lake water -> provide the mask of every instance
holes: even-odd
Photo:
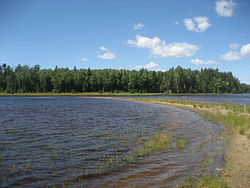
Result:
[[[229,104],[248,105],[250,105],[250,94],[228,94],[224,95],[157,95],[145,96],[141,95],[135,96],[131,96],[128,97],[144,98],[157,98],[161,99],[180,100],[192,101],[201,102],[218,103]],[[123,97],[127,97],[129,96],[122,96]],[[121,97],[121,96],[117,96],[117,97]]]
[[[159,187],[159,185],[170,187],[183,181],[186,176],[190,174],[198,175],[207,171],[213,173],[218,173],[223,164],[224,141],[219,136],[222,129],[218,124],[209,121],[194,112],[169,106],[130,101],[109,99],[100,99],[78,96],[25,97],[19,96],[2,96],[0,100],[0,187],[41,187],[45,186],[92,187],[114,187],[118,186],[125,187]],[[182,151],[171,149],[136,158],[130,165],[125,164],[123,159],[135,148],[141,145],[146,140],[150,138],[156,133],[164,130],[176,138],[185,138],[188,142],[186,148]],[[200,166],[210,157],[213,162],[204,169]],[[112,159],[113,163],[104,169],[100,168],[106,161]]]

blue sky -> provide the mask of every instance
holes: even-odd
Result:
[[[221,71],[230,71],[243,82],[250,84],[250,0],[190,0],[186,1],[178,0],[78,0],[0,0],[0,64],[5,63],[15,67],[19,64],[32,66],[38,64],[43,68],[65,67],[90,68],[96,69],[111,68],[118,69],[122,68],[129,69],[147,68],[151,70],[166,70],[179,65],[185,68],[198,69],[206,67],[217,68]]]

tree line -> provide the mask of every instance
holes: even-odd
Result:
[[[6,64],[2,64],[0,67],[0,92],[10,93],[39,92],[53,92],[57,93],[66,92],[128,92],[138,92],[142,93],[146,92],[151,93],[229,93],[250,92],[250,86],[242,83],[229,72],[221,72],[217,69],[206,68],[198,70],[185,69],[179,66],[176,68],[171,68],[167,71],[150,71],[146,69],[142,69],[138,71],[134,70],[122,70],[105,69],[101,70],[81,69],[73,68],[75,69],[61,68],[55,67],[55,69],[40,69],[39,64],[32,67],[19,65],[14,68]]]

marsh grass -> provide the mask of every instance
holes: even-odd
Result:
[[[201,167],[203,169],[208,168],[210,164],[214,163],[213,162],[213,161],[210,157],[206,156],[202,162]]]
[[[143,149],[144,154],[149,154],[155,151],[161,151],[170,147],[171,145],[172,137],[167,134],[163,132],[159,132],[161,133],[156,133],[153,137],[153,138],[145,142]]]
[[[176,147],[180,150],[184,150],[187,144],[187,140],[185,139],[177,139],[176,142]]]
[[[220,177],[218,176],[205,175],[201,177],[195,177],[191,175],[188,175],[184,181],[182,185],[178,185],[177,188],[229,188],[228,184]]]
[[[127,155],[127,157],[126,155],[124,159],[127,164],[128,164],[132,163],[134,159],[132,155]]]
[[[159,132],[161,133],[156,133],[152,138],[147,140],[140,146],[135,148],[131,151],[123,158],[116,156],[118,155],[109,154],[102,159],[102,161],[99,166],[98,169],[99,172],[103,172],[102,171],[112,167],[114,164],[118,164],[122,165],[123,164],[127,165],[133,162],[135,157],[140,157],[144,155],[148,155],[154,152],[159,151],[166,150],[164,149],[170,148],[172,139],[172,137],[168,135],[168,134],[164,132]],[[125,138],[124,145],[124,147],[128,148],[129,146],[127,141],[127,138]],[[128,139],[131,140],[131,138]]]
[[[194,183],[194,179],[192,175],[188,175],[185,179],[183,184],[181,185],[183,186],[179,186],[183,188],[188,188],[192,187]]]
[[[139,144],[138,146],[128,152],[128,154],[124,156],[124,157],[112,154],[107,154],[104,158],[100,160],[100,163],[98,167],[98,173],[100,174],[105,171],[113,168],[119,166],[128,165],[132,163],[137,159],[144,156],[152,154],[156,152],[165,151],[163,150],[178,148],[176,149],[182,150],[186,147],[187,143],[188,142],[184,139],[173,138],[172,136],[168,135],[166,131],[162,131],[157,133],[152,136],[152,138],[148,139],[143,142],[141,142],[141,141],[137,143],[135,138],[135,143]],[[130,142],[133,139],[129,137],[126,137],[124,141],[127,144],[123,143],[123,144],[125,148],[129,148],[129,142],[125,141],[129,138]]]
[[[245,128],[240,128],[239,133],[241,134],[245,134],[246,130]]]
[[[198,188],[229,188],[226,182],[220,177],[215,177],[208,175],[206,176],[204,176],[199,179],[198,182],[195,187]]]
[[[102,158],[104,159],[101,159],[100,163],[97,170],[98,170],[99,175],[100,174],[104,171],[110,168],[115,166],[116,165],[120,165],[122,163],[122,159],[117,155],[109,153],[107,155]]]

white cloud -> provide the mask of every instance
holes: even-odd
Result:
[[[245,56],[249,56],[250,54],[250,43],[243,45],[238,53],[238,51],[230,51],[222,55],[221,56],[222,59],[228,61],[235,61],[243,59]],[[229,46],[231,47],[229,48],[236,47],[236,44],[235,46],[231,46],[232,44]],[[237,48],[238,48],[241,46],[237,45]]]
[[[140,23],[136,23],[138,24],[134,24],[134,30],[139,30],[145,27],[145,25]]]
[[[194,55],[199,49],[199,47],[185,42],[177,43],[167,43],[163,40],[162,42],[158,37],[151,38],[145,37],[138,35],[136,36],[136,40],[129,40],[128,39],[127,44],[130,45],[140,48],[148,48],[150,51],[150,56],[154,58],[174,57],[185,57]]]
[[[101,51],[108,51],[110,49],[106,48],[108,47],[102,46],[100,48]]]
[[[86,62],[90,60],[87,58],[80,58],[81,63],[82,62]]]
[[[230,49],[234,50],[239,48],[240,46],[240,45],[236,43],[233,43],[229,45]]]
[[[107,52],[101,55],[99,55],[96,57],[103,59],[110,60],[115,58],[116,56],[110,51]]]
[[[177,21],[174,22],[175,25],[179,25],[180,23]]]
[[[195,17],[193,18],[185,18],[184,20],[184,24],[187,30],[193,31],[196,32],[203,32],[208,29],[211,25],[209,22],[209,21],[208,17]]]
[[[221,58],[226,61],[235,61],[243,59],[242,58],[241,54],[238,52],[234,51],[230,51],[226,53],[222,55],[221,54]]]
[[[103,46],[102,45],[99,49],[101,50],[103,54],[102,55],[98,55],[97,57],[103,59],[110,60],[116,58],[115,54],[108,49],[107,47]]]
[[[250,55],[250,43],[247,44],[242,46],[240,52],[242,56],[246,56]]]
[[[210,60],[205,61],[200,59],[199,59],[195,58],[197,59],[192,59],[191,62],[192,63],[196,65],[216,65],[220,63]]]
[[[141,68],[148,69],[152,69],[160,67],[159,66],[159,65],[153,62],[149,62],[148,64],[144,65],[138,65],[133,67],[136,69],[143,69]]]
[[[226,17],[231,17],[233,14],[235,5],[237,4],[232,1],[234,0],[218,0],[220,1],[216,1],[216,4],[215,9],[218,15]]]
[[[153,48],[159,45],[160,45],[161,41],[158,37],[151,38],[145,37],[138,35],[136,35],[136,40],[129,40],[128,39],[127,44],[140,48]]]
[[[191,44],[185,43],[187,42],[177,43],[171,43],[167,44],[163,41],[161,45],[155,46],[157,47],[150,49],[151,57],[157,58],[172,57],[185,57],[192,56],[198,51],[199,47]]]

